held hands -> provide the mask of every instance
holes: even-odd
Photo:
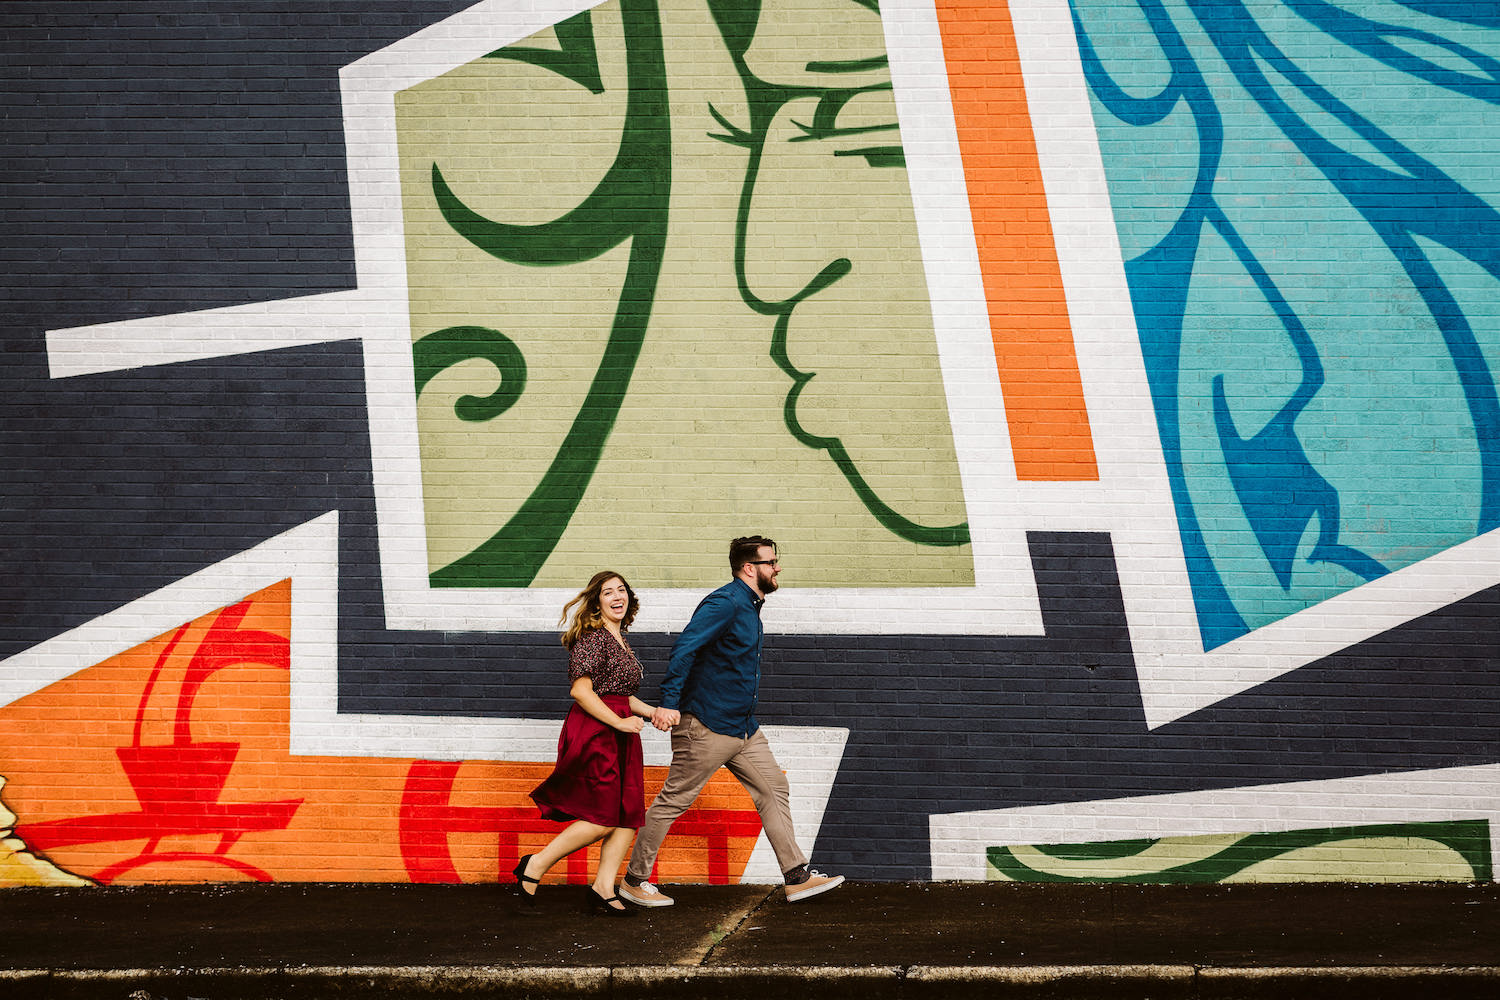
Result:
[[[651,721],[654,727],[661,731],[668,731],[674,726],[680,723],[680,711],[659,707],[652,712]]]

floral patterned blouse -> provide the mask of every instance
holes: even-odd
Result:
[[[569,670],[570,684],[583,676],[591,677],[595,694],[628,696],[637,693],[642,680],[643,668],[625,640],[617,641],[607,629],[599,628],[584,633],[577,640],[571,650]]]

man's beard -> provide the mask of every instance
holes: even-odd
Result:
[[[779,586],[773,574],[763,570],[759,575],[758,581],[758,588],[762,595],[767,595],[777,590]]]

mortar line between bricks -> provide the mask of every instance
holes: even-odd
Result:
[[[714,951],[725,941],[735,935],[751,916],[762,908],[778,890],[773,885],[766,894],[757,901],[745,907],[740,911],[739,918],[722,936],[715,940],[711,931],[709,936],[710,944],[701,956],[697,964],[701,966],[706,966]]]

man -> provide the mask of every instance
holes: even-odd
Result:
[[[759,613],[766,595],[775,592],[780,569],[774,542],[767,537],[736,538],[730,545],[731,582],[705,597],[673,647],[653,723],[659,728],[672,727],[673,757],[666,782],[647,813],[618,893],[624,899],[645,907],[670,906],[674,901],[648,880],[662,842],[676,818],[689,807],[718,768],[726,766],[750,794],[784,875],[787,901],[801,901],[840,885],[844,877],[824,875],[808,868],[807,859],[796,843],[789,805],[789,785],[754,715],[758,692],[763,631]]]

